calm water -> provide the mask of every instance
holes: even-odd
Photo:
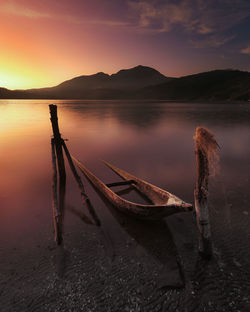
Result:
[[[212,207],[216,211],[221,211],[229,223],[233,223],[233,215],[239,214],[248,221],[249,206],[248,208],[250,184],[249,180],[250,154],[250,104],[196,104],[149,102],[145,103],[108,101],[94,101],[0,100],[0,206],[0,237],[1,249],[5,246],[25,246],[53,238],[53,230],[51,214],[51,161],[50,140],[52,132],[49,117],[48,103],[58,104],[59,123],[62,136],[68,139],[68,147],[73,155],[83,162],[88,168],[107,183],[117,181],[116,177],[99,161],[103,159],[137,176],[171,192],[188,202],[193,202],[193,192],[195,181],[195,163],[193,138],[196,127],[201,125],[210,129],[215,135],[220,145],[221,167],[219,175],[210,181],[214,192],[211,196],[220,198],[221,207]],[[115,226],[112,216],[90,185],[84,180],[86,189],[105,228]],[[67,176],[67,207],[82,211],[78,190],[68,169]],[[82,224],[78,217],[71,209],[67,209],[65,217],[65,233],[81,228]],[[232,205],[232,195],[237,191],[237,205]],[[129,194],[131,200],[138,200],[134,194]]]

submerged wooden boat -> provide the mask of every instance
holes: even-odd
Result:
[[[124,182],[107,184],[104,183],[87,169],[83,164],[73,157],[76,164],[96,189],[118,209],[126,214],[133,215],[137,218],[143,219],[156,220],[179,212],[192,211],[192,205],[185,202],[176,196],[166,191],[132,175],[123,170],[116,167],[107,162],[104,161],[105,164],[124,180]],[[141,204],[132,202],[121,197],[110,189],[112,188],[110,187],[119,185],[130,185],[134,188],[141,194],[149,200],[149,204]]]

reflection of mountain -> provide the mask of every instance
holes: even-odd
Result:
[[[72,102],[72,104],[64,104],[65,108],[76,113],[79,116],[83,115],[87,119],[95,118],[99,120],[102,120],[109,116],[116,119],[119,123],[131,125],[142,129],[153,127],[162,121],[166,124],[173,123],[178,124],[189,124],[194,125],[203,124],[207,126],[207,127],[215,125],[219,126],[222,124],[226,127],[249,125],[250,121],[249,112],[249,106],[247,102],[243,104],[227,103],[216,105],[210,103],[206,104],[194,103],[168,103],[153,101],[149,101],[145,102],[141,101],[102,101],[87,101],[81,102]]]
[[[120,122],[126,124],[135,126],[139,128],[148,128],[153,126],[157,124],[162,117],[164,117],[164,112],[166,108],[164,105],[160,105],[154,101],[116,101],[109,102],[91,101],[84,101],[79,103],[75,102],[74,104],[66,105],[68,104],[63,105],[68,109],[75,112],[80,115],[91,118],[94,116],[100,120],[104,118],[104,116],[112,116]]]
[[[164,106],[157,106],[153,103],[138,103],[138,102],[131,105],[120,105],[120,107],[113,110],[113,113],[121,122],[132,125],[136,125],[136,127],[144,128],[148,128],[157,124],[159,121],[164,115]]]
[[[9,98],[66,99],[157,99],[185,101],[196,100],[218,100],[222,101],[233,100],[248,100],[250,97],[250,73],[234,70],[219,70],[178,78],[168,78],[152,68],[143,66],[138,66],[130,69],[122,70],[115,74],[111,75],[100,73],[88,76],[80,76],[64,82],[55,87],[38,89],[20,90],[9,90],[4,88],[0,88],[0,98]]]

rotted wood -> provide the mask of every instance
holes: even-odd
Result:
[[[57,106],[52,104],[50,106],[49,104],[50,114],[51,118],[50,118],[52,126],[54,138],[53,137],[53,142],[55,146],[55,147],[57,162],[59,177],[59,210],[61,221],[61,233],[62,231],[62,226],[64,214],[65,201],[66,183],[66,175],[65,166],[62,148],[62,144],[63,140],[62,139],[59,130],[57,112]]]
[[[59,175],[61,182],[67,181],[66,180],[66,174],[64,160],[62,149],[62,145],[63,139],[62,141],[61,135],[59,131],[58,121],[57,112],[57,106],[52,104],[50,106],[49,104],[51,118],[50,118],[52,126],[54,138],[54,143],[55,143],[57,159],[58,161]]]
[[[74,177],[77,183],[80,190],[82,201],[84,205],[88,199],[88,197],[86,193],[85,194],[85,189],[81,179],[77,172],[72,160],[71,156],[69,152],[65,142],[63,140],[62,145],[64,150],[70,167]]]
[[[58,208],[58,201],[57,186],[58,188],[57,181],[57,172],[56,155],[55,148],[54,139],[51,139],[51,143],[52,163],[52,168],[53,172],[52,179],[52,211],[53,215],[54,233],[54,237],[57,244],[60,245],[62,241],[62,223],[61,216],[60,212]]]
[[[80,190],[81,197],[83,205],[86,204],[88,208],[90,214],[96,225],[100,226],[101,223],[85,191],[85,189],[81,179],[77,172],[69,151],[64,141],[62,141],[62,145],[66,155],[70,167],[74,177]]]
[[[209,171],[209,167],[208,156],[206,152],[199,143],[200,142],[196,141],[196,145],[195,152],[196,156],[197,172],[196,188],[194,192],[196,218],[198,230],[199,250],[200,254],[205,258],[211,258],[213,254],[212,242],[211,235],[211,231],[209,215],[208,202],[208,187]]]
[[[113,204],[116,208],[125,213],[129,215],[133,215],[135,218],[147,220],[155,220],[160,219],[175,213],[192,210],[192,205],[187,203],[186,203],[174,195],[170,193],[144,181],[106,162],[104,163],[110,168],[118,175],[126,181],[132,180],[137,182],[133,186],[138,188],[142,193],[146,193],[147,197],[149,197],[152,202],[152,204],[147,205],[143,204],[135,203],[125,199],[119,196],[114,192],[104,183],[94,175],[81,163],[77,159],[73,157],[74,162],[76,163],[79,168],[97,190]]]

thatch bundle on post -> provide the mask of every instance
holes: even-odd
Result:
[[[219,146],[214,136],[211,132],[206,129],[202,127],[196,127],[196,133],[194,138],[195,142],[195,148],[197,168],[197,172],[196,187],[194,193],[197,224],[199,233],[199,250],[203,257],[210,258],[212,255],[212,246],[210,225],[208,205],[208,180],[210,175],[215,173],[216,168],[218,161],[218,148]]]

